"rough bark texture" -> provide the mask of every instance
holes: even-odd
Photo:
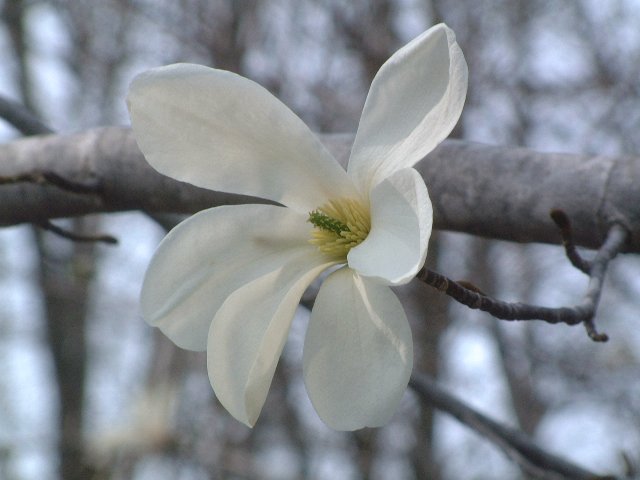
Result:
[[[576,244],[593,248],[600,245],[611,222],[621,222],[631,233],[631,240],[625,251],[640,253],[640,163],[640,159],[632,157],[607,157],[535,152],[528,149],[490,146],[458,141],[446,141],[416,166],[426,180],[434,206],[435,228],[465,232],[486,237],[522,242],[559,243],[558,230],[548,216],[553,207],[564,210],[572,221]],[[10,225],[50,218],[73,216],[94,212],[137,210],[160,212],[188,213],[219,204],[255,202],[253,198],[203,190],[160,175],[147,165],[128,129],[111,127],[93,130],[68,136],[45,136],[28,138],[0,146],[0,176],[8,176],[34,171],[52,171],[70,180],[96,187],[100,193],[92,194],[71,193],[56,187],[33,184],[5,185],[0,188],[0,225]],[[345,165],[352,135],[328,135],[321,138]]]

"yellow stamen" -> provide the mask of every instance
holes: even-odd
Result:
[[[371,227],[370,215],[368,210],[360,201],[348,198],[339,198],[328,202],[310,213],[308,221],[314,225],[312,236],[309,242],[318,247],[320,251],[340,261],[345,261],[350,249],[361,243],[367,236]]]

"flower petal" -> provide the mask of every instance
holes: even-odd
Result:
[[[147,322],[159,328],[180,347],[195,350],[204,350],[211,320],[229,294],[241,286],[261,276],[279,269],[294,258],[302,257],[313,266],[323,264],[327,261],[308,241],[310,228],[305,217],[283,207],[268,205],[239,205],[217,207],[200,212],[181,223],[167,235],[158,248],[147,270],[142,289],[141,300],[142,313]]]
[[[176,64],[151,70],[136,77],[131,84],[127,100],[133,129],[138,145],[151,165],[160,172],[176,179],[214,190],[251,195],[273,200],[305,213],[319,206],[334,196],[353,196],[354,188],[344,170],[298,117],[264,88],[252,81],[233,73],[192,64]]]
[[[451,131],[459,119],[466,96],[468,71],[464,57],[456,41],[453,31],[441,23],[428,30],[395,53],[380,69],[373,81],[364,107],[347,171],[364,192],[397,170],[412,166],[438,145]]]
[[[371,193],[370,203],[371,207],[371,229],[366,239],[350,251],[347,258],[349,266],[362,275],[375,278],[387,284],[398,285],[409,282],[424,264],[432,226],[433,210],[424,181],[418,172],[411,167],[396,172],[375,187]]]
[[[413,359],[412,336],[406,316],[398,299],[389,287],[373,282],[361,277],[348,268],[342,268],[329,276],[322,285],[314,306],[305,340],[303,373],[307,390],[312,403],[322,420],[333,428],[340,430],[354,430],[368,426],[375,427],[385,424],[395,411],[409,380]]]
[[[305,289],[330,264],[318,265],[306,257],[302,257],[241,287],[228,297],[214,318],[208,335],[207,360],[209,377],[215,393],[222,405],[238,420],[249,426],[254,425],[264,404],[273,375],[290,327],[296,308]]]

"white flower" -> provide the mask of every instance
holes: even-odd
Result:
[[[235,74],[196,65],[180,64],[155,69],[138,76],[131,85],[128,100],[134,135],[148,162],[162,174],[205,188],[260,197],[285,205],[243,205],[214,207],[196,214],[173,229],[161,243],[147,271],[141,295],[143,318],[159,328],[181,348],[207,351],[209,377],[217,398],[236,419],[253,426],[262,408],[295,311],[304,290],[325,268],[345,264],[326,278],[318,294],[306,334],[303,367],[304,380],[311,402],[326,424],[341,431],[385,424],[393,414],[408,382],[412,366],[412,336],[403,308],[389,286],[408,283],[424,264],[432,222],[432,208],[424,181],[412,167],[451,132],[462,110],[467,88],[467,67],[453,32],[443,24],[431,28],[394,54],[379,70],[368,94],[346,172],[295,114],[258,84]]]

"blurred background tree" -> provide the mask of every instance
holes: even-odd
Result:
[[[640,110],[640,1],[478,0],[271,0],[0,0],[0,91],[26,105],[56,132],[71,132],[96,126],[128,123],[124,98],[132,76],[150,67],[179,61],[199,63],[237,72],[260,83],[285,102],[317,132],[354,132],[369,84],[381,64],[399,47],[433,24],[444,21],[455,30],[470,67],[469,96],[455,137],[488,143],[525,146],[540,150],[603,154],[638,154]],[[0,382],[0,477],[8,479],[240,478],[421,479],[523,478],[523,474],[489,443],[439,414],[408,392],[393,422],[384,428],[347,433],[333,432],[320,423],[308,402],[299,370],[306,311],[302,306],[259,423],[249,431],[217,405],[207,379],[204,355],[180,351],[141,321],[136,300],[146,263],[165,230],[146,216],[132,213],[68,220],[65,227],[77,232],[106,230],[120,238],[119,247],[74,243],[28,227],[7,228],[0,237],[0,359],[4,367]],[[416,352],[415,368],[439,378],[468,403],[524,430],[551,450],[598,472],[631,473],[640,456],[640,336],[631,321],[640,307],[639,259],[628,258],[612,267],[599,315],[611,339],[606,345],[592,343],[580,329],[534,324],[502,324],[486,315],[470,312],[417,283],[399,291],[411,316]],[[559,247],[510,244],[443,232],[432,238],[429,261],[450,276],[468,278],[499,298],[559,305],[578,297],[586,281],[570,268]],[[5,142],[19,135],[8,126],[0,131]]]

